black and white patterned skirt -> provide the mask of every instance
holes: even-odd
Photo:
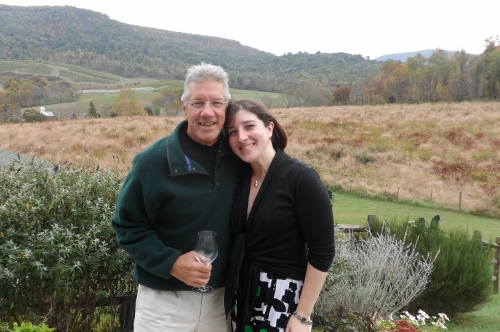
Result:
[[[260,270],[257,294],[253,306],[251,321],[245,325],[244,329],[239,330],[243,332],[259,332],[263,331],[272,332],[284,332],[288,323],[289,318],[296,309],[299,301],[303,285],[303,280],[285,279],[277,278],[269,273]],[[232,321],[234,331],[235,327],[234,315]]]

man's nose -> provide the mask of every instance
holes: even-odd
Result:
[[[201,110],[201,112],[200,113],[205,116],[211,116],[215,114],[215,112],[213,108],[209,102],[206,102]]]

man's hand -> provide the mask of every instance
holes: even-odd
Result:
[[[195,257],[195,252],[191,251],[180,256],[174,264],[171,271],[171,275],[188,285],[196,287],[200,287],[207,284],[210,278],[212,267],[211,265],[205,265],[197,261]]]

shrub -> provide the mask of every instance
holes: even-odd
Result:
[[[51,332],[55,330],[54,328],[50,328],[46,325],[42,323],[42,324],[38,325],[34,325],[31,323],[22,322],[20,326],[16,324],[14,324],[13,328],[7,331],[12,332]]]
[[[327,320],[334,321],[338,316],[337,312],[345,312],[342,319],[350,320],[349,315],[355,314],[368,326],[378,319],[388,317],[402,309],[424,290],[429,280],[436,254],[433,258],[429,255],[422,255],[415,251],[415,244],[406,244],[404,240],[400,240],[387,229],[376,236],[370,234],[365,238],[355,239],[353,235],[343,239],[336,235],[336,259],[337,263],[332,266],[317,305],[320,316],[330,316]]]
[[[453,318],[457,313],[471,311],[479,304],[486,300],[491,291],[491,279],[493,272],[489,263],[492,251],[482,246],[481,240],[477,237],[471,237],[466,230],[453,230],[445,231],[440,229],[438,220],[428,224],[421,218],[415,222],[393,222],[388,225],[391,231],[407,243],[416,243],[417,250],[423,255],[433,255],[439,251],[439,255],[434,264],[434,269],[430,277],[430,282],[424,291],[408,305],[408,311],[414,312],[420,309],[432,315],[444,312]],[[379,222],[374,228],[379,228],[382,226]]]
[[[36,110],[34,109],[28,109],[23,113],[22,118],[27,122],[42,122],[46,121],[46,116],[45,116]]]
[[[118,280],[127,280],[132,269],[131,261],[115,242],[111,220],[121,181],[120,175],[110,170],[98,170],[98,168],[54,167],[35,162],[23,165],[11,165],[0,168],[0,285],[0,321],[12,323],[25,321],[38,322],[44,321],[62,331],[90,330],[94,314],[102,301],[107,298]]]

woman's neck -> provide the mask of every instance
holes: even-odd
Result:
[[[272,147],[268,152],[263,155],[263,157],[250,163],[252,170],[253,176],[258,180],[262,181],[264,178],[276,153],[276,151]]]

